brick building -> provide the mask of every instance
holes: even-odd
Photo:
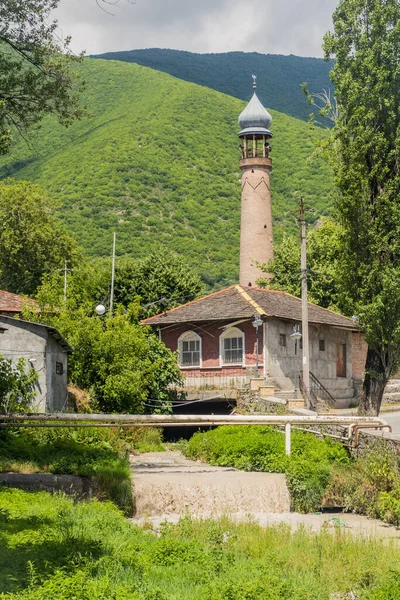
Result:
[[[301,300],[283,292],[235,285],[143,321],[143,323],[157,329],[161,340],[173,351],[178,351],[180,367],[185,380],[185,389],[223,389],[242,386],[252,376],[256,375],[257,366],[259,376],[266,376],[277,387],[283,390],[293,390],[301,364],[302,345],[291,337],[295,328],[301,329]],[[310,369],[335,398],[352,398],[354,393],[354,379],[360,379],[360,360],[353,373],[353,344],[354,324],[352,320],[310,303],[309,310]],[[356,338],[356,348],[359,353],[360,340]]]

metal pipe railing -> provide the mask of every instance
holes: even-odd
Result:
[[[378,417],[346,417],[342,416],[286,415],[138,415],[116,414],[77,414],[73,413],[29,414],[14,413],[12,414],[0,414],[0,428],[13,427],[138,427],[149,426],[158,427],[189,426],[193,427],[231,425],[261,425],[284,426],[285,434],[285,451],[287,455],[291,455],[291,429],[292,425],[306,424],[311,425],[347,425],[350,432],[353,427],[377,428],[388,427],[387,423]]]
[[[99,423],[127,423],[141,425],[145,423],[150,423],[155,426],[162,424],[169,423],[184,426],[190,426],[194,423],[209,424],[256,424],[263,425],[308,424],[329,425],[327,424],[344,425],[361,424],[365,423],[387,425],[386,421],[378,417],[363,417],[332,415],[325,415],[321,416],[315,415],[181,415],[173,414],[165,415],[157,414],[143,415],[119,414],[47,413],[8,413],[0,415],[0,421],[13,422],[27,421],[32,422],[71,422],[76,423],[80,422]]]

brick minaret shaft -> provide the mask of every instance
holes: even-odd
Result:
[[[264,264],[273,258],[273,240],[270,183],[270,173],[272,166],[271,158],[266,157],[243,158],[240,162],[240,167],[242,171],[241,223],[240,246],[240,284],[246,286],[250,285],[255,286],[257,279],[269,277],[256,266],[256,262]]]
[[[271,148],[269,144],[272,134],[268,129],[272,121],[272,117],[263,106],[254,91],[253,97],[238,119],[242,129],[239,135],[241,139],[242,158],[240,162],[242,173],[241,220],[240,243],[240,284],[246,286],[256,286],[256,280],[260,278],[270,277],[256,266],[256,262],[264,264],[273,258],[273,238],[270,181],[270,174],[272,167],[270,156]],[[254,80],[254,90],[256,85]]]

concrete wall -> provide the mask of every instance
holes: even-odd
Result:
[[[3,486],[21,489],[25,491],[43,491],[51,493],[55,493],[61,491],[68,495],[72,496],[78,500],[89,498],[96,495],[96,486],[94,486],[90,478],[68,475],[38,474],[0,473],[0,487]]]
[[[11,322],[7,319],[2,322],[0,317],[0,325],[4,332],[0,334],[0,355],[13,360],[16,364],[19,358],[25,358],[28,368],[31,363],[38,375],[36,397],[32,406],[33,411],[40,412],[61,410],[66,400],[67,392],[67,354],[59,344],[49,335],[46,328],[33,323],[21,322],[16,319]],[[63,363],[63,375],[56,374],[56,362]]]
[[[67,354],[59,344],[50,335],[47,342],[46,357],[47,391],[47,395],[46,410],[50,412],[56,412],[60,411],[64,408],[67,401]],[[63,372],[62,374],[57,373],[56,367],[57,363],[61,364]]]
[[[352,344],[353,350],[352,354],[353,374],[354,379],[364,380],[365,365],[367,354],[368,348],[368,344],[364,339],[361,333],[353,332],[352,337]]]
[[[46,405],[47,390],[46,357],[47,329],[33,325],[16,321],[11,323],[5,320],[0,326],[5,329],[4,333],[0,333],[0,354],[5,358],[11,359],[16,363],[20,357],[25,359],[29,368],[28,358],[32,360],[32,365],[38,374],[39,378],[38,380],[36,398],[34,402],[33,409],[39,412],[44,412]]]
[[[310,325],[309,330],[310,354],[310,370],[321,382],[335,398],[348,398],[353,396],[352,371],[352,332],[323,325]],[[268,346],[268,352],[266,360],[267,373],[276,383],[280,388],[289,390],[294,388],[296,370],[302,369],[302,351],[298,345],[297,362],[295,356],[294,342],[290,337],[293,331],[293,323],[271,318],[268,322],[267,342]],[[336,376],[336,344],[346,344],[347,352],[346,377],[341,379]],[[280,346],[280,334],[286,335],[286,347]],[[325,351],[319,351],[319,339],[325,340]]]

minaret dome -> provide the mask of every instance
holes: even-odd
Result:
[[[255,91],[252,98],[239,117],[239,124],[242,130],[239,134],[239,136],[258,134],[272,136],[272,133],[268,130],[272,122],[272,117],[268,111],[264,108]]]

